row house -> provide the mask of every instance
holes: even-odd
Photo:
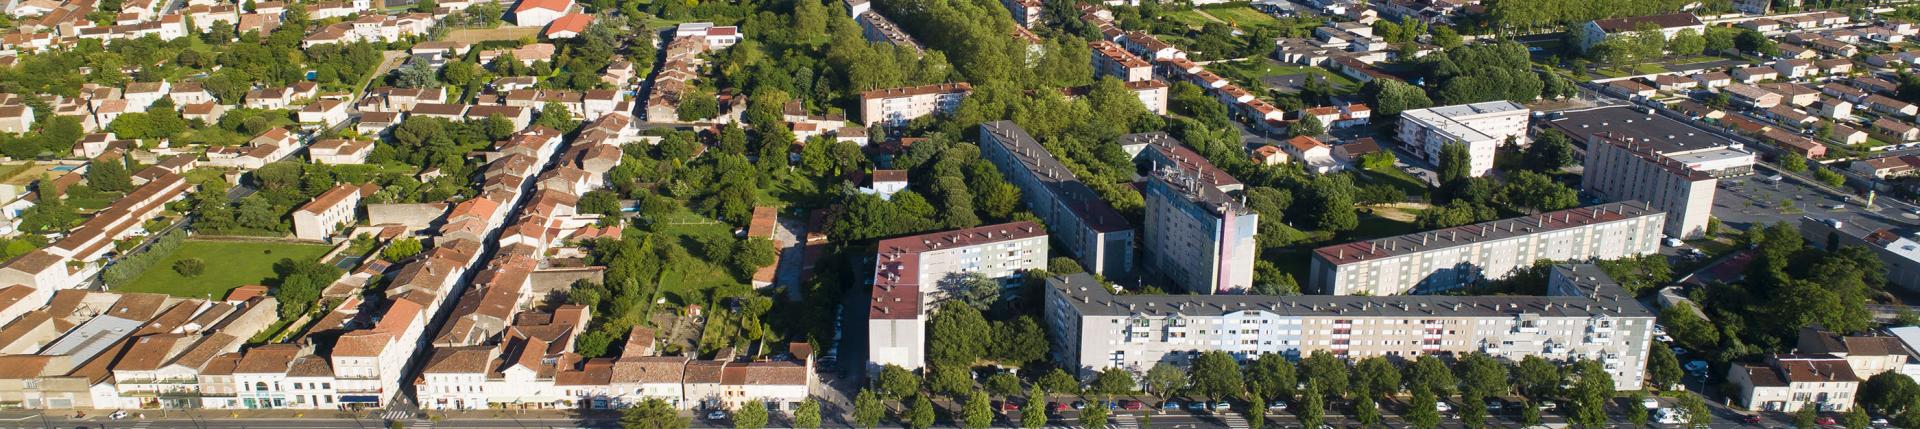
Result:
[[[306,105],[297,113],[297,118],[300,123],[323,129],[330,129],[351,119],[348,110],[348,102],[336,99],[320,99]]]
[[[369,90],[357,105],[358,110],[365,112],[406,112],[414,110],[416,106],[425,103],[443,103],[447,98],[446,88],[403,88],[381,87]]]
[[[131,235],[145,234],[144,223],[160,215],[165,209],[165,204],[183,198],[193,185],[178,175],[153,167],[148,167],[135,175],[148,178],[146,182],[100,211],[79,226],[69,231],[67,236],[55,242],[45,249],[50,253],[79,262],[90,263],[99,259],[111,249],[112,242]]]
[[[438,22],[431,14],[419,13],[412,13],[396,16],[374,15],[366,15],[355,19],[326,26],[303,39],[303,47],[310,47],[325,44],[364,42],[393,42],[412,37],[425,35]]]
[[[317,141],[308,147],[308,156],[311,162],[318,164],[341,165],[365,164],[375,144],[370,140],[346,139],[336,138]]]
[[[233,146],[211,147],[206,150],[207,165],[215,167],[235,168],[249,171],[257,169],[269,163],[283,159],[298,150],[301,145],[300,137],[287,128],[275,128],[251,139],[243,146]]]

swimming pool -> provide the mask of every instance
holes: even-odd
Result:
[[[51,168],[50,171],[62,172],[66,172],[76,170],[79,166],[67,165],[60,165]]]

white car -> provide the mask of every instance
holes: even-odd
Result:
[[[720,410],[715,410],[707,413],[706,418],[709,420],[723,420],[727,418],[727,414],[726,411]]]
[[[1452,410],[1451,405],[1444,401],[1436,401],[1435,405],[1435,409],[1440,412],[1451,412]]]
[[[1659,404],[1658,400],[1652,397],[1647,397],[1642,399],[1642,406],[1650,410],[1658,409],[1660,404]]]
[[[1671,336],[1663,334],[1659,334],[1655,336],[1655,340],[1661,342],[1670,343],[1674,340]]]

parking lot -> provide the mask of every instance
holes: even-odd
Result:
[[[1883,203],[1876,208],[1866,207],[1864,198],[1834,193],[1807,183],[1803,179],[1779,174],[1769,169],[1760,169],[1756,175],[1722,180],[1712,211],[1713,216],[1728,226],[1743,228],[1749,225],[1785,222],[1796,225],[1801,218],[1834,219],[1872,229],[1915,226],[1918,216]],[[1770,180],[1776,176],[1785,176],[1778,180]]]

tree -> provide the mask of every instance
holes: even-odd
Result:
[[[1647,427],[1647,408],[1642,406],[1647,398],[1646,392],[1633,392],[1626,397],[1626,421],[1632,421],[1635,427]]]
[[[874,428],[884,416],[885,411],[880,399],[870,390],[862,389],[856,397],[852,416],[856,424],[863,428],[870,429]]]
[[[1131,373],[1126,369],[1117,366],[1104,369],[1096,374],[1091,386],[1094,393],[1113,395],[1123,395],[1132,393],[1136,384]]]
[[[110,159],[89,163],[86,176],[88,184],[97,190],[107,192],[125,192],[131,189],[131,176],[123,162],[117,159]]]
[[[1309,381],[1307,388],[1300,399],[1297,409],[1296,414],[1303,427],[1314,428],[1321,426],[1324,420],[1325,408],[1325,394],[1321,388],[1321,381]]]
[[[184,277],[196,277],[203,273],[205,268],[204,261],[198,258],[189,258],[176,261],[171,268]]]
[[[1107,409],[1107,400],[1100,400],[1088,405],[1086,410],[1080,412],[1080,423],[1085,426],[1091,428],[1102,428],[1107,427],[1107,413],[1113,411]]]
[[[620,423],[624,429],[685,429],[689,427],[691,420],[680,416],[678,411],[670,404],[658,398],[648,398],[638,405],[627,408],[623,411]]]
[[[1704,52],[1707,45],[1707,39],[1694,30],[1690,29],[1683,29],[1675,34],[1667,43],[1667,50],[1673,55],[1698,55]]]
[[[1839,187],[1845,184],[1846,178],[1842,175],[1835,172],[1828,168],[1822,168],[1814,171],[1813,176],[1818,180],[1832,187]]]
[[[1320,387],[1322,393],[1336,397],[1345,396],[1345,390],[1349,385],[1348,369],[1345,362],[1340,358],[1325,350],[1316,350],[1300,361],[1300,374],[1302,379],[1309,383],[1317,383]]]
[[[1044,330],[1033,316],[1021,316],[1013,321],[993,322],[993,340],[989,345],[989,357],[1005,365],[1022,366],[1028,363],[1043,360],[1051,346]]]
[[[941,279],[938,284],[938,288],[946,294],[943,301],[957,301],[972,307],[980,311],[986,311],[1000,298],[1001,286],[998,281],[980,272],[969,272],[949,275]]]
[[[569,108],[561,102],[556,100],[545,103],[533,125],[547,127],[564,133],[569,132],[578,127],[579,122],[573,119]]]
[[[878,390],[877,395],[881,398],[889,400],[900,400],[919,390],[920,381],[918,377],[902,367],[893,364],[889,364],[882,367],[876,378],[875,386]]]
[[[1021,383],[1018,377],[1009,372],[997,372],[987,378],[984,384],[987,392],[990,394],[1003,397],[1010,397],[1018,393],[1021,385]]]
[[[1377,113],[1384,115],[1397,115],[1403,111],[1431,107],[1433,103],[1424,91],[1419,88],[1398,80],[1382,79],[1375,79],[1364,84],[1361,88],[1361,93]]]
[[[1440,183],[1448,184],[1469,178],[1472,174],[1471,156],[1466,145],[1459,143],[1449,143],[1442,146],[1440,155],[1439,170]]]
[[[1373,398],[1359,398],[1353,404],[1355,411],[1355,419],[1361,422],[1363,428],[1371,428],[1376,427],[1384,420],[1378,404]]]
[[[1536,171],[1550,172],[1557,171],[1574,162],[1574,149],[1568,137],[1563,133],[1556,131],[1545,131],[1527,147],[1524,154],[1528,165]]]
[[[1530,400],[1522,400],[1519,405],[1522,407],[1520,411],[1521,415],[1520,419],[1523,427],[1532,427],[1540,424],[1541,420],[1541,412],[1540,407]],[[1644,427],[1644,421],[1635,425],[1635,427]],[[1641,411],[1644,419],[1644,408]],[[1628,411],[1630,417],[1632,412]]]
[[[905,412],[905,416],[901,419],[905,426],[914,429],[925,429],[930,427],[934,423],[935,417],[935,411],[931,402],[924,393],[915,396],[911,404]]]
[[[1679,408],[1686,412],[1688,427],[1705,427],[1711,422],[1711,411],[1708,406],[1700,395],[1690,392],[1681,392],[1679,404]],[[1629,408],[1645,408],[1640,406],[1629,405]]]
[[[1663,390],[1680,382],[1684,374],[1682,369],[1676,357],[1670,348],[1664,347],[1653,347],[1649,352],[1648,371],[1649,379],[1653,384],[1655,388]]]
[[[389,243],[387,247],[382,249],[381,256],[388,261],[402,261],[422,252],[423,245],[417,238],[409,237],[396,239]]]
[[[768,421],[768,411],[764,402],[757,400],[749,400],[738,410],[734,413],[733,418],[735,429],[761,429],[765,427]]]
[[[1557,388],[1562,379],[1559,367],[1553,363],[1536,355],[1527,355],[1514,367],[1513,380],[1514,384],[1520,389],[1522,395],[1537,399],[1547,398]]]
[[[1719,330],[1707,321],[1700,317],[1695,306],[1690,302],[1681,302],[1661,310],[1658,319],[1677,342],[1683,345],[1694,348],[1712,347],[1719,344]]]
[[[718,116],[720,112],[715,94],[707,90],[699,89],[684,94],[680,105],[676,107],[676,115],[679,120],[685,122],[706,120]]]
[[[394,71],[395,75],[393,82],[393,86],[404,88],[432,88],[440,86],[433,66],[424,61],[411,61]]]
[[[929,322],[928,361],[938,364],[960,366],[973,364],[983,356],[986,350],[987,336],[991,331],[990,327],[979,310],[964,303],[950,300],[941,304]]]
[[[1803,429],[1814,428],[1818,427],[1817,422],[1819,415],[1817,406],[1803,406],[1793,415],[1794,427]]]
[[[1145,375],[1142,383],[1148,393],[1165,398],[1170,397],[1179,390],[1187,386],[1187,371],[1170,363],[1162,361],[1155,364]]]
[[[1247,383],[1255,393],[1268,398],[1283,398],[1290,397],[1293,388],[1297,383],[1296,368],[1285,356],[1273,353],[1267,353],[1250,360],[1247,365],[1246,372]]]
[[[1507,367],[1495,358],[1482,352],[1474,352],[1461,357],[1456,366],[1459,378],[1462,382],[1464,399],[1469,404],[1464,408],[1479,408],[1471,405],[1487,397],[1504,395],[1510,388],[1508,378],[1509,371]]]
[[[1599,427],[1607,421],[1605,406],[1608,398],[1615,389],[1610,376],[1599,362],[1590,360],[1583,360],[1575,364],[1575,372],[1577,379],[1574,384],[1574,390],[1571,395],[1574,402],[1574,414],[1569,417],[1570,423],[1586,427]]]
[[[1310,137],[1320,135],[1326,132],[1325,126],[1315,115],[1306,115],[1290,127],[1290,133],[1295,137],[1304,136]]]
[[[1047,392],[1057,394],[1071,394],[1078,393],[1079,382],[1059,368],[1055,368],[1041,377],[1038,384]]]
[[[822,425],[822,416],[819,402],[809,395],[794,412],[792,423],[793,427],[797,429],[819,429]]]
[[[1440,416],[1437,409],[1438,399],[1434,393],[1425,388],[1415,388],[1407,413],[1404,417],[1413,427],[1423,429],[1432,429],[1437,428],[1440,422]]]
[[[1449,395],[1455,390],[1457,383],[1453,374],[1446,364],[1437,357],[1430,355],[1421,355],[1408,371],[1407,385],[1410,390],[1428,390],[1438,395]]]
[[[1359,361],[1355,366],[1353,373],[1354,393],[1362,400],[1384,396],[1390,396],[1398,392],[1401,381],[1400,369],[1384,356],[1374,356]]]
[[[984,392],[976,390],[965,400],[958,419],[962,427],[968,429],[984,429],[992,423],[993,415],[988,397]]]
[[[1028,396],[1027,406],[1021,410],[1021,427],[1025,429],[1037,429],[1045,426],[1047,420],[1043,406],[1046,405],[1046,396],[1037,383],[1030,388]]]
[[[1847,429],[1867,429],[1871,427],[1871,418],[1863,408],[1856,407],[1842,414],[1840,421]],[[1704,403],[1701,408],[1705,408]]]
[[[1250,427],[1255,428],[1264,428],[1265,413],[1266,409],[1264,399],[1255,394],[1248,398],[1249,405],[1246,410],[1245,414]]]
[[[1192,365],[1190,385],[1199,393],[1211,400],[1238,395],[1245,391],[1244,382],[1240,368],[1231,355],[1224,351],[1215,350],[1203,353]]]

